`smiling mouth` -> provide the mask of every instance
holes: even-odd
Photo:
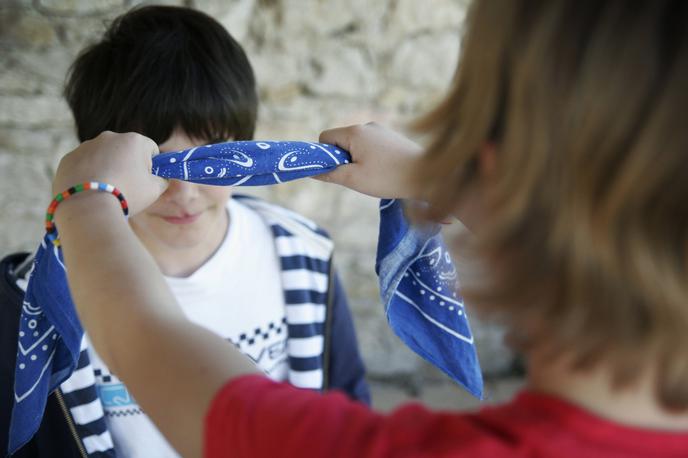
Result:
[[[199,219],[203,212],[200,212],[195,214],[178,216],[166,216],[161,218],[169,223],[181,225],[190,224]]]

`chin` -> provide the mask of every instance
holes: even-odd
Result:
[[[176,249],[187,249],[194,248],[201,245],[205,238],[200,236],[192,237],[185,237],[181,236],[183,237],[178,237],[166,239],[165,242],[166,245]]]
[[[202,243],[208,236],[208,231],[204,229],[204,225],[200,224],[193,224],[185,226],[176,226],[170,227],[169,223],[165,223],[155,231],[157,239],[161,242],[168,246],[176,248],[192,248]]]

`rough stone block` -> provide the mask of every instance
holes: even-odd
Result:
[[[434,0],[431,2],[426,2],[414,0],[400,0],[396,2],[389,19],[390,26],[398,31],[402,31],[406,34],[415,34],[426,31],[435,31],[443,29],[459,29],[464,20],[466,8],[468,2],[463,0]]]
[[[0,255],[19,250],[34,251],[41,239],[43,231],[43,218],[45,209],[50,201],[50,185],[43,159],[32,157],[25,157],[7,154],[0,154],[0,213],[2,220],[0,235]]]
[[[40,0],[34,3],[38,8],[41,13],[50,16],[75,16],[84,15],[105,14],[111,10],[123,7],[126,1],[122,0]]]
[[[256,4],[256,0],[195,0],[193,7],[210,15],[220,22],[230,33],[235,39],[241,43],[246,41],[252,17]]]
[[[50,95],[38,96],[22,96],[2,95],[0,98],[0,126],[35,127],[51,127],[60,126],[69,127],[71,123],[71,117],[65,102],[59,97]]]
[[[13,45],[23,49],[39,49],[48,47],[56,44],[57,37],[53,27],[53,23],[50,19],[34,13],[19,15],[15,21],[3,20],[4,25],[8,28],[3,32],[3,41],[8,41],[10,45]],[[4,12],[3,15],[10,14]]]
[[[438,90],[444,92],[447,88],[456,67],[460,43],[458,30],[450,30],[443,32],[430,34],[407,38],[400,43],[392,59],[389,77],[392,81],[399,81],[411,94],[413,89],[432,90]]]

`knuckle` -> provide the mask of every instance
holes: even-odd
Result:
[[[358,124],[351,126],[349,129],[350,132],[355,134],[359,134],[363,131],[364,131],[367,124]]]

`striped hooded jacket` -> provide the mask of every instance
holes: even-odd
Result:
[[[343,290],[334,270],[332,261],[333,243],[325,232],[312,222],[293,212],[253,197],[233,196],[261,216],[271,230],[280,264],[288,334],[287,349],[289,367],[288,380],[293,386],[316,390],[338,389],[365,403],[370,403],[368,388],[364,379],[364,369],[358,350],[351,317]],[[72,376],[50,396],[40,429],[34,438],[13,456],[24,457],[116,456],[95,385],[95,375],[89,359],[87,340],[84,339],[77,368]],[[0,449],[6,450],[12,394],[18,320],[23,296],[22,283],[27,254],[15,254],[4,258],[0,267],[0,320],[2,324],[0,346],[0,430]],[[90,409],[89,415],[80,415],[85,409]],[[90,421],[79,421],[86,416]]]

